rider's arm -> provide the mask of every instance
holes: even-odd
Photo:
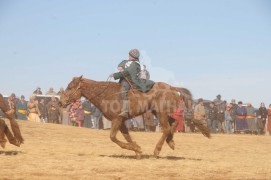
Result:
[[[133,62],[130,66],[124,69],[123,70],[123,71],[116,73],[113,74],[113,76],[115,80],[119,79],[123,77],[127,77],[130,73],[135,68],[135,64],[134,63],[136,62]]]
[[[118,69],[120,66],[123,70],[125,67],[126,62],[127,64],[127,60],[123,60],[118,66]]]

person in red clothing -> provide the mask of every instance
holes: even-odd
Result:
[[[71,104],[69,111],[68,109],[70,120],[70,124],[73,126],[78,126],[77,122],[76,111],[78,109],[79,105],[79,101],[76,101],[72,103],[72,106]]]
[[[178,121],[178,126],[177,124],[176,130],[177,132],[181,132],[184,131],[183,119],[184,115],[185,106],[182,96],[180,98],[180,102],[179,106],[175,111],[170,117],[174,119],[176,121]]]
[[[85,116],[82,104],[80,102],[80,104],[77,110],[76,111],[76,121],[78,125],[78,127],[82,127],[84,120],[84,116]]]

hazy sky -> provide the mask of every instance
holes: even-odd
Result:
[[[106,1],[76,0],[30,0],[18,1],[0,0],[0,57],[1,61],[0,92],[8,95],[15,91],[17,96],[23,94],[28,98],[38,85],[44,93],[52,86],[57,92],[61,86],[66,87],[73,77],[83,75],[87,78],[105,81],[110,74],[116,71],[117,64],[128,56],[128,51],[133,48],[138,48],[141,52],[141,63],[146,65],[151,74],[151,79],[189,88],[196,98],[202,97],[213,100],[217,94],[221,94],[222,98],[230,101],[233,97],[237,100],[250,101],[257,107],[262,100],[267,104],[271,103],[271,1],[257,0],[228,0],[224,1],[208,0],[177,1],[149,0],[130,1],[124,0]]]

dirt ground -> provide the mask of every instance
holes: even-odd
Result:
[[[97,130],[59,125],[27,122],[18,121],[26,143],[19,148],[7,143],[6,149],[0,151],[0,179],[59,179],[63,180],[68,179],[271,179],[271,136],[241,135],[214,135],[210,140],[199,134],[185,134],[181,133],[175,134],[176,149],[173,151],[165,143],[161,153],[161,158],[157,159],[152,157],[152,153],[161,133],[137,132],[131,132],[131,135],[142,148],[144,154],[141,160],[135,160],[134,152],[122,149],[109,140],[109,130]],[[120,132],[117,138],[123,140]]]

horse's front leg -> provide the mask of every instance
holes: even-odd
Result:
[[[135,145],[132,141],[130,136],[126,136],[126,140],[127,140],[131,141],[131,142],[125,143],[118,140],[116,136],[118,131],[119,131],[122,124],[122,120],[120,119],[115,119],[113,120],[112,121],[112,125],[111,129],[110,138],[114,143],[118,144],[121,148],[135,151],[138,159],[139,158],[141,157],[137,155],[139,154],[141,155],[142,151],[141,153],[141,149],[140,147]]]
[[[5,131],[6,125],[4,120],[0,119],[0,144],[2,148],[6,148],[5,147],[7,140],[5,138]]]
[[[135,154],[136,152],[137,159],[140,159],[142,154],[141,148],[140,146],[136,144],[136,142],[132,140],[132,138],[129,133],[129,131],[125,124],[125,121],[122,121],[121,125],[120,130],[123,136],[126,140],[129,143],[133,144],[134,148],[136,149]]]
[[[157,158],[158,158],[161,150],[164,143],[164,142],[171,132],[171,128],[168,121],[168,117],[167,113],[157,113],[157,116],[162,127],[163,134],[162,135],[162,136],[158,142],[155,148],[154,152],[154,156]]]

